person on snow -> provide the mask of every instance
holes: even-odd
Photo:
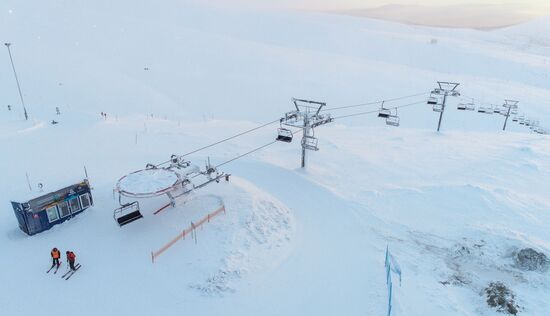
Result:
[[[73,251],[68,251],[66,252],[67,260],[69,263],[70,269],[74,271],[76,270],[75,268],[75,264],[76,256]]]
[[[61,255],[59,250],[58,249],[54,247],[51,252],[52,264],[52,268],[55,264],[58,268],[60,266],[60,262],[59,261]]]

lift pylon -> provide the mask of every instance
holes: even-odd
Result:
[[[318,145],[318,139],[315,137],[314,128],[334,121],[330,114],[321,114],[321,112],[326,103],[317,101],[293,98],[292,101],[294,104],[296,110],[285,113],[284,117],[280,119],[281,127],[278,131],[278,135],[277,140],[288,142],[288,138],[284,138],[282,134],[291,130],[283,128],[283,126],[293,127],[303,129],[301,145],[302,149],[301,166],[304,169],[306,165],[306,151],[311,150],[315,151],[319,150]]]
[[[449,96],[457,97],[461,94],[455,89],[461,84],[451,82],[437,81],[438,87],[431,91],[430,96],[428,100],[428,104],[433,105],[433,110],[440,113],[438,122],[437,131],[439,132],[441,127],[442,119],[448,95]],[[443,97],[441,103],[437,103],[437,96]]]
[[[510,115],[511,111],[517,111],[519,101],[511,100],[505,100],[505,102],[503,106],[506,110],[505,119],[503,127],[503,131],[507,130],[506,129],[507,122]]]

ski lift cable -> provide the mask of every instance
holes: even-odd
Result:
[[[379,112],[379,109],[375,109],[377,110],[365,111],[367,112],[361,112],[347,115],[337,116],[339,117],[334,117],[335,120],[338,119],[356,116],[364,115],[368,114],[377,113]],[[425,102],[425,100],[421,100],[423,101],[419,101],[412,103],[410,103],[398,106],[387,108],[385,109],[393,109],[397,110],[399,108],[407,107],[420,104],[424,104]]]
[[[252,153],[253,153],[262,149],[278,142],[279,141],[276,140],[272,141],[259,147],[240,155],[233,158],[217,165],[215,167],[217,168],[234,161]]]
[[[280,121],[280,118],[277,119],[253,128],[234,135],[218,141],[214,143],[201,147],[194,150],[178,156],[180,158],[193,154],[220,144],[244,135],[252,132]],[[336,110],[371,105],[377,105],[382,102],[389,102],[396,101],[428,94],[424,92],[416,94],[393,98],[359,104],[344,106],[328,108],[324,108],[320,111]],[[337,118],[367,114],[377,112],[378,110],[372,111],[338,117]],[[402,107],[417,104],[425,101],[421,101],[413,104],[407,104],[403,106],[399,106],[390,108],[391,109],[397,109],[398,107]],[[171,162],[171,159],[160,163],[156,166],[161,166]]]
[[[389,102],[401,100],[409,98],[417,97],[420,96],[429,94],[425,92],[424,92],[423,93],[419,93],[405,96],[387,99],[380,100],[376,101],[358,104],[343,106],[334,107],[328,108],[323,108],[322,111],[337,110],[350,108],[366,106],[371,105],[378,105],[382,102]]]
[[[502,104],[498,104],[492,103],[482,99],[470,97],[470,96],[463,95],[461,96],[471,100],[475,100],[475,103],[478,104],[488,106],[502,106]]]
[[[217,145],[222,143],[236,138],[252,132],[280,121],[279,117],[278,119],[272,121],[237,134],[208,145],[198,148],[192,151],[186,153],[177,157],[181,158],[190,155]],[[167,160],[157,165],[160,166],[168,163],[172,160]]]
[[[265,148],[269,146],[279,142],[280,141],[275,140],[261,146],[251,150],[247,152],[230,159],[215,166],[215,168],[217,168],[234,161],[248,155]],[[301,131],[302,131],[302,129],[298,129],[294,131],[293,132],[293,133],[297,133]]]
[[[277,119],[264,124],[242,132],[224,139],[220,140],[216,142],[196,149],[179,156],[177,157],[181,158],[198,152],[212,147],[225,142],[236,138],[252,132],[275,123],[280,121],[280,118]],[[322,111],[342,109],[370,105],[378,104],[382,102],[387,102],[396,101],[417,96],[425,95],[428,93],[417,93],[419,94],[410,95],[394,98],[379,101],[375,101],[367,103],[338,107],[328,108],[323,108]],[[167,160],[158,164],[157,166],[161,166],[171,162],[171,160]]]

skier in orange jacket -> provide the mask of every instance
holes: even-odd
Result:
[[[60,262],[59,261],[61,255],[59,250],[58,249],[54,247],[51,252],[52,264],[52,268],[55,264],[58,268],[60,266]]]

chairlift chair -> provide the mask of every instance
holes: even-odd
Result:
[[[293,139],[293,134],[291,130],[284,128],[279,128],[278,131],[278,135],[276,139],[278,141],[289,143],[291,143]]]
[[[514,122],[518,122],[518,118],[517,117],[513,117],[512,120]]]
[[[470,111],[474,111],[475,109],[475,104],[472,102],[468,103],[466,105],[466,110]]]
[[[134,202],[121,205],[122,206],[114,210],[113,217],[116,220],[120,227],[130,223],[143,217],[143,216],[140,212],[139,202],[135,201]]]
[[[480,106],[478,110],[479,113],[492,114],[495,112],[493,110],[492,107],[486,107]]]
[[[457,106],[457,110],[465,110],[467,109],[467,105],[464,103],[459,103]]]
[[[382,118],[386,118],[390,116],[391,115],[391,111],[388,109],[384,108],[384,102],[383,100],[378,114],[378,117]]]
[[[387,118],[391,115],[391,111],[389,109],[381,108],[378,114],[378,117],[383,118]]]
[[[392,126],[398,127],[400,124],[400,119],[398,115],[389,115],[386,119],[386,124]]]
[[[319,150],[318,145],[318,140],[316,137],[312,136],[304,136],[302,139],[302,147],[309,150],[317,151]]]
[[[436,97],[430,96],[427,101],[427,104],[430,105],[437,105],[438,101],[438,99]]]
[[[540,134],[546,134],[546,131],[542,128],[538,127],[534,129],[534,132]]]
[[[433,105],[433,111],[436,112],[443,112],[443,106],[444,105],[440,104],[437,103]]]

